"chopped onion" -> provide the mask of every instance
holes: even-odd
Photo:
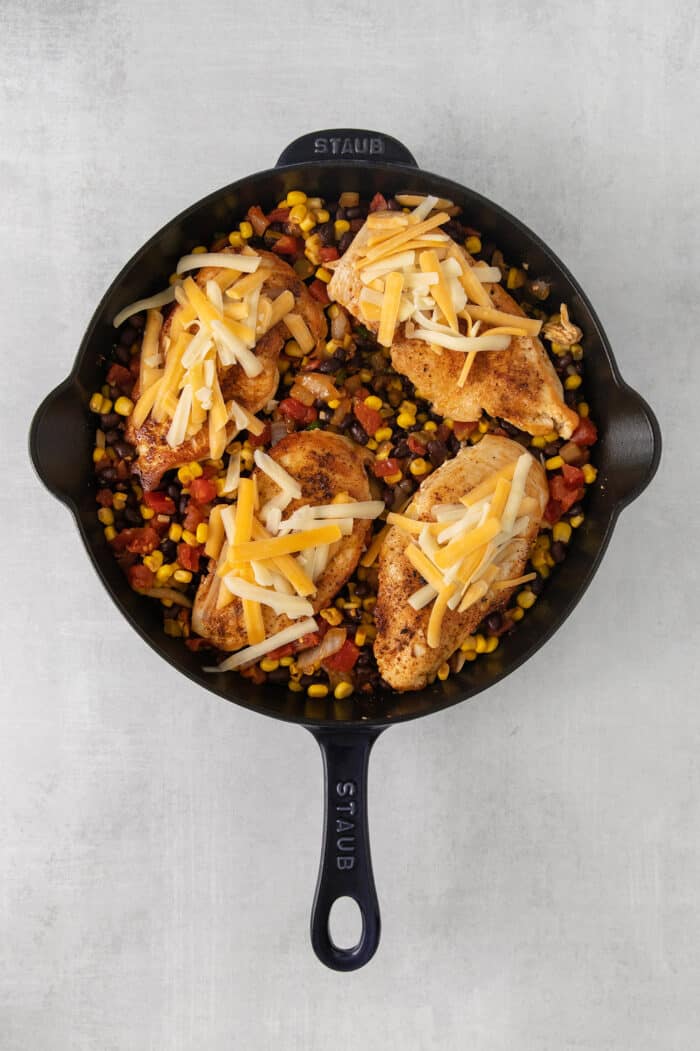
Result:
[[[176,297],[176,286],[170,286],[170,287],[150,297],[136,301],[125,307],[118,313],[114,316],[113,325],[116,328],[120,327],[123,322],[133,315],[149,309],[155,309],[168,304],[174,301]]]
[[[255,272],[260,264],[261,257],[256,255],[246,255],[223,252],[216,253],[205,253],[185,255],[178,261],[176,272],[180,274],[190,270],[200,269],[206,267],[213,267],[249,273]]]
[[[297,666],[301,671],[305,672],[340,650],[346,641],[347,633],[346,628],[331,628],[326,634],[319,644],[308,650],[303,651],[295,658]]]
[[[476,276],[481,283],[497,283],[501,281],[502,277],[502,273],[498,267],[488,266],[482,266],[478,264],[470,269],[472,274]]]

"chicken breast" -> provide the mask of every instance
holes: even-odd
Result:
[[[370,500],[371,496],[366,466],[370,458],[366,451],[342,436],[317,430],[289,435],[270,450],[270,455],[301,485],[302,497],[291,502],[284,511],[285,519],[301,506],[327,504],[342,493],[357,501]],[[212,560],[207,577],[200,584],[195,600],[192,617],[193,629],[222,650],[235,651],[247,644],[241,601],[237,597],[226,607],[217,611],[216,605],[221,583],[215,572],[216,565]],[[365,547],[372,528],[371,520],[355,520],[352,532],[332,546],[327,566],[316,582],[317,593],[309,599],[315,613],[328,606],[352,574]],[[280,493],[279,487],[265,474],[256,468],[255,473],[261,506]],[[286,617],[263,605],[263,619],[267,636],[280,631],[292,622]]]
[[[438,356],[424,341],[405,338],[405,325],[399,325],[391,347],[392,364],[396,370],[409,378],[421,395],[431,402],[436,412],[459,421],[477,421],[485,410],[489,415],[500,417],[530,434],[539,435],[554,431],[567,439],[578,424],[578,415],[566,405],[560,381],[544,347],[538,338],[513,337],[507,350],[478,353],[463,388],[457,384],[464,362],[464,354],[444,349]],[[359,307],[359,297],[363,286],[353,262],[365,254],[369,231],[364,225],[338,264],[328,287],[328,294],[376,333],[378,325],[365,322]],[[484,288],[488,291],[495,309],[523,317],[521,306],[498,284],[485,282]],[[472,266],[475,260],[456,243],[452,242]]]
[[[440,666],[476,628],[487,614],[507,606],[513,589],[487,592],[481,600],[462,613],[447,609],[443,619],[439,646],[431,649],[427,643],[427,632],[432,604],[416,612],[406,600],[426,582],[404,554],[409,540],[403,531],[394,526],[388,533],[380,555],[378,596],[375,610],[376,636],[374,651],[380,673],[388,684],[399,692],[421,689],[434,678]],[[518,443],[502,437],[486,436],[477,445],[463,450],[425,480],[414,498],[412,516],[424,521],[433,521],[431,511],[436,504],[455,503],[483,480],[521,455],[524,449]],[[526,530],[509,544],[500,562],[499,580],[515,579],[522,573],[538,531],[548,496],[547,480],[542,466],[536,460],[529,469],[525,494],[536,498],[539,511],[529,516]]]
[[[195,460],[205,459],[209,453],[209,437],[207,423],[197,433],[175,448],[171,448],[165,440],[171,421],[156,422],[150,415],[137,430],[129,420],[125,434],[126,440],[137,447],[135,468],[145,489],[156,489],[164,472]],[[255,377],[248,377],[240,365],[224,367],[218,364],[219,383],[224,400],[234,399],[252,414],[262,410],[275,393],[279,380],[277,361],[289,333],[281,321],[259,340],[255,349],[256,356],[263,364],[263,371]],[[262,265],[269,272],[261,291],[273,300],[285,290],[291,291],[295,299],[295,309],[304,319],[318,346],[325,340],[327,325],[322,307],[310,294],[291,266],[273,253],[261,251]],[[173,319],[181,307],[175,306],[164,323],[160,338],[161,351],[164,350]],[[195,280],[202,287],[220,272],[220,268],[206,267],[199,271]],[[133,393],[138,397],[138,389]]]

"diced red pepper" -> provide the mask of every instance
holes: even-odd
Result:
[[[414,434],[410,434],[407,441],[409,449],[415,454],[422,457],[426,451],[426,446]]]
[[[189,486],[192,499],[200,504],[205,504],[214,500],[217,495],[217,489],[213,482],[208,478],[202,476],[194,479]]]
[[[322,262],[336,261],[339,257],[339,253],[336,247],[332,246],[321,247],[319,251],[319,256]]]
[[[266,218],[259,205],[249,207],[247,214],[247,218],[250,222],[257,237],[261,237],[270,224],[270,220]]]
[[[111,366],[107,374],[106,381],[109,385],[118,387],[120,390],[131,391],[134,381],[131,371],[127,368],[114,362]]]
[[[363,400],[356,397],[353,401],[353,413],[367,434],[372,437],[376,431],[382,427],[383,419],[380,413],[376,410],[366,406]]]
[[[327,290],[327,286],[324,282],[317,278],[310,284],[309,289],[310,293],[317,301],[323,305],[328,305],[330,301]]]
[[[267,656],[271,659],[278,660],[284,657],[291,656],[295,651],[293,642],[287,644],[269,652]]]
[[[146,506],[158,514],[172,515],[175,511],[175,503],[164,491],[144,491],[143,496],[143,501]]]
[[[202,509],[192,500],[189,503],[185,517],[182,524],[184,529],[194,533],[198,525],[205,521],[206,515]]]
[[[301,239],[286,234],[281,237],[273,244],[272,249],[276,254],[281,255],[294,256],[301,252],[303,245]]]
[[[160,544],[160,537],[156,529],[150,526],[127,528],[118,533],[111,543],[114,550],[119,553],[125,551],[137,554],[149,554]]]
[[[469,422],[455,421],[453,427],[452,431],[457,439],[460,441],[464,440],[471,435],[471,434],[478,425],[476,422]]]
[[[129,567],[127,574],[130,585],[133,589],[146,591],[151,589],[154,583],[155,577],[154,573],[146,566],[140,563],[137,563]]]
[[[581,446],[592,446],[597,440],[597,428],[594,422],[587,417],[581,417],[577,426],[572,435],[570,440]]]
[[[180,543],[177,547],[177,561],[182,568],[194,572],[199,572],[200,557],[203,551],[203,546],[191,546],[185,543]]]
[[[571,490],[581,488],[585,481],[583,472],[580,468],[565,463],[562,468],[562,477],[567,488]]]
[[[372,199],[369,206],[369,211],[371,212],[383,210],[386,210],[388,206],[385,198],[381,193],[377,192]]]
[[[290,209],[285,207],[274,209],[267,214],[268,223],[279,222],[288,222]]]
[[[556,523],[562,515],[563,511],[562,505],[560,501],[555,499],[550,499],[545,507],[544,516],[545,520],[552,525]]]
[[[306,406],[300,401],[293,397],[283,399],[280,403],[278,407],[281,414],[302,423],[310,423],[316,420],[318,415],[316,409],[311,406]]]
[[[351,671],[358,659],[360,652],[359,648],[351,640],[347,639],[341,648],[336,652],[321,662],[330,670],[347,673]]]
[[[96,502],[103,507],[112,507],[113,503],[113,494],[111,490],[107,489],[100,489],[96,495]]]
[[[255,435],[250,432],[248,434],[248,443],[254,448],[265,446],[270,444],[271,438],[271,427],[269,422],[265,423],[264,428],[260,435]]]
[[[398,459],[394,458],[388,458],[384,460],[375,460],[373,467],[373,472],[376,477],[386,477],[395,474],[400,468],[400,463]]]

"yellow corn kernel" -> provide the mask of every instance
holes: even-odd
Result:
[[[430,470],[430,466],[424,458],[418,457],[411,462],[409,469],[412,474],[417,477],[425,474]]]
[[[371,370],[364,368],[359,371],[360,378],[363,383],[367,383],[371,382],[373,378],[373,374]]]
[[[382,407],[382,402],[380,398],[375,395],[370,395],[364,399],[364,404],[369,408],[375,410],[380,410]]]
[[[101,407],[103,399],[102,393],[98,391],[93,394],[90,400],[89,405],[90,410],[94,413],[99,414],[101,411]]]
[[[553,526],[552,535],[555,542],[559,542],[568,543],[572,534],[571,526],[566,522],[560,521]]]
[[[477,634],[475,637],[475,646],[476,652],[480,654],[486,652],[486,641],[485,637],[481,634]]]
[[[200,245],[193,248],[191,254],[203,254],[208,251],[207,246]]]
[[[279,666],[279,661],[268,657],[264,657],[260,662],[260,667],[262,671],[267,672],[271,672],[277,670]]]
[[[110,388],[108,384],[104,384],[101,389],[101,392],[104,398],[108,398],[110,395]]]
[[[163,564],[155,570],[156,580],[158,584],[166,584],[175,571],[176,567],[172,562],[167,564]]]
[[[340,404],[340,400],[336,398],[332,398],[327,403],[327,407],[334,410],[338,408]]]
[[[197,526],[196,531],[195,537],[198,544],[203,544],[207,542],[208,536],[208,523],[202,522]]]
[[[192,461],[187,465],[192,478],[196,478],[201,476],[203,472],[203,469],[200,464],[196,461]]]
[[[370,451],[374,451],[378,448],[378,444],[374,438],[369,438],[367,442],[366,446]]]
[[[569,349],[575,361],[580,361],[583,357],[583,347],[579,344],[573,344]]]
[[[130,415],[133,409],[134,405],[133,401],[129,398],[124,396],[118,397],[114,405],[114,411],[118,414],[125,417]]]
[[[415,415],[417,410],[417,406],[414,402],[407,400],[402,401],[400,406],[400,410],[408,413],[411,415]]]
[[[490,429],[490,425],[489,421],[485,420],[481,420],[478,424],[478,430],[483,434],[487,433]]]
[[[181,524],[174,523],[169,527],[168,536],[169,539],[174,542],[178,542],[182,539],[183,530]]]
[[[110,525],[104,528],[104,535],[107,541],[111,541],[117,536],[117,532],[114,526]]]
[[[486,654],[494,652],[498,647],[500,641],[498,636],[489,636],[486,641],[486,647],[484,651]]]
[[[396,419],[397,425],[403,429],[407,429],[415,425],[416,421],[415,416],[410,415],[406,412],[400,412]]]
[[[342,622],[343,618],[342,613],[337,609],[333,607],[329,607],[320,611],[320,615],[326,622],[332,626],[337,626]]]
[[[330,213],[325,209],[317,209],[315,214],[316,218],[319,223],[324,223],[329,221],[330,217]]]
[[[116,492],[113,496],[113,508],[118,511],[122,510],[125,508],[127,501],[127,494],[122,492]]]
[[[140,505],[140,511],[141,515],[144,520],[149,520],[153,518],[155,514],[155,511],[145,505]]]
[[[473,255],[477,254],[481,251],[482,245],[481,239],[477,235],[472,235],[467,238],[465,245],[468,252]]]
[[[132,482],[132,489],[134,494],[139,501],[143,496],[143,490],[141,486],[136,482]]]
[[[281,667],[290,667],[294,662],[293,656],[286,656],[281,658],[280,658],[279,662]]]
[[[342,681],[337,684],[334,690],[334,697],[338,700],[343,700],[349,697],[353,692],[353,687],[350,682]]]
[[[513,290],[521,287],[525,284],[526,276],[524,271],[515,267],[511,267],[508,272],[507,279],[507,288]]]
[[[575,374],[567,377],[564,384],[565,389],[570,390],[575,390],[579,388],[582,383],[582,379],[580,375]]]
[[[243,449],[241,453],[241,467],[247,470],[251,470],[254,462],[254,455],[252,450],[248,448],[249,449]]]
[[[476,650],[472,650],[464,653],[465,660],[470,662],[476,660],[478,656]]]
[[[360,647],[365,645],[367,641],[367,633],[365,627],[361,625],[356,631],[354,639],[355,645],[360,646]]]
[[[303,691],[304,687],[300,683],[293,680],[290,680],[287,685],[288,689],[293,692],[299,692]]]
[[[534,604],[536,600],[536,596],[530,589],[523,589],[517,596],[516,600],[521,609],[525,610],[531,608]]]
[[[567,345],[552,341],[550,345],[552,353],[553,353],[557,356],[561,356],[566,353],[567,353],[569,349]]]
[[[288,356],[296,359],[303,358],[304,352],[296,340],[291,339],[285,345],[285,352]]]
[[[390,485],[394,485],[401,481],[403,476],[401,471],[397,470],[396,472],[390,475],[385,476],[384,482]]]
[[[106,453],[105,449],[97,446],[93,450],[92,459],[93,457],[93,462],[98,463],[105,457]]]
[[[96,445],[101,448],[105,448],[106,443],[105,434],[99,427],[96,431],[95,439]]]
[[[114,524],[114,515],[112,509],[108,507],[102,507],[97,514],[98,520],[105,526]]]
[[[450,671],[449,663],[445,662],[439,666],[437,674],[437,678],[441,681],[445,681],[449,677]]]
[[[316,278],[317,278],[325,283],[329,282],[333,276],[331,271],[321,266],[316,270]]]
[[[299,225],[305,218],[308,210],[305,204],[301,203],[294,206],[290,209],[289,216],[289,222]]]
[[[424,425],[423,429],[429,432],[433,432],[437,430],[437,424],[431,420],[427,420]]]
[[[454,428],[454,422],[451,418],[447,417],[448,418],[444,418],[443,422],[446,427],[451,430]]]
[[[182,534],[182,540],[189,546],[197,546],[198,542],[195,534],[188,530],[184,530]]]
[[[178,479],[183,486],[188,486],[193,479],[192,474],[188,466],[182,466],[178,471],[177,475]]]
[[[597,469],[589,463],[582,466],[582,471],[584,478],[585,484],[591,484],[597,479]]]
[[[469,440],[470,444],[475,445],[479,443],[484,437],[483,433],[477,430],[470,435]]]
[[[350,230],[350,223],[346,220],[336,220],[334,224],[334,230],[336,238],[339,239],[343,236],[342,235]]]
[[[182,637],[182,626],[179,621],[170,618],[165,620],[164,619],[163,629],[165,634],[171,637]]]
[[[228,239],[231,246],[236,247],[242,247],[244,240],[240,232],[239,231],[235,231],[230,233]]]
[[[307,199],[307,195],[303,191],[297,190],[292,190],[287,193],[286,201],[286,205],[290,207],[306,203]]]
[[[536,436],[531,439],[531,446],[538,449],[542,449],[547,444],[546,440],[544,436]]]
[[[524,615],[524,609],[517,607],[510,611],[510,619],[515,622],[518,622],[523,619]]]
[[[392,435],[391,428],[387,427],[381,427],[375,432],[374,437],[377,442],[385,441],[391,439]]]
[[[143,558],[143,564],[145,565],[155,573],[163,564],[164,557],[161,551],[157,550]]]
[[[461,643],[460,648],[461,652],[466,653],[475,650],[476,646],[476,640],[473,636],[469,636]]]
[[[181,569],[176,569],[173,574],[173,579],[180,583],[187,583],[191,582],[192,578],[192,574],[189,570]]]
[[[245,220],[239,224],[239,230],[242,238],[245,240],[252,238],[253,234],[253,229],[252,225],[249,221]]]
[[[580,417],[585,418],[589,416],[589,405],[585,402],[580,402],[577,406],[576,411]]]
[[[309,233],[315,226],[317,222],[315,216],[307,212],[307,214],[303,220],[299,224],[300,228],[303,233]]]
[[[558,469],[562,467],[564,463],[563,459],[560,455],[556,455],[545,460],[545,466],[547,470],[553,471]]]
[[[584,520],[584,515],[580,514],[578,515],[572,516],[569,520],[572,527],[577,529],[581,525]]]
[[[328,686],[319,683],[310,685],[307,690],[307,695],[312,698],[323,698],[327,696],[328,692]]]
[[[292,659],[292,663],[288,665],[290,677],[297,679],[301,677],[302,673],[295,661]]]

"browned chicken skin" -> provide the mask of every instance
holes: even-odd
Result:
[[[434,678],[440,666],[474,630],[486,615],[507,605],[513,589],[487,593],[484,598],[462,613],[447,609],[443,620],[439,646],[434,649],[427,645],[427,630],[431,606],[416,612],[408,603],[408,598],[426,583],[404,554],[410,538],[396,526],[388,533],[380,555],[378,596],[375,610],[376,636],[374,652],[379,670],[386,682],[398,692],[421,689]],[[502,437],[486,436],[476,446],[467,448],[428,477],[414,497],[411,516],[423,521],[432,521],[431,510],[437,504],[455,502],[490,475],[521,455],[524,449],[517,443]],[[543,468],[535,461],[530,468],[526,485],[526,494],[538,499],[539,513],[530,514],[526,531],[512,540],[500,562],[499,580],[515,579],[523,572],[532,545],[537,535],[548,494],[547,480]]]
[[[302,497],[291,502],[282,514],[285,519],[302,506],[328,504],[339,494],[345,493],[354,501],[365,501],[371,498],[366,468],[367,453],[342,436],[317,430],[289,435],[271,449],[269,454],[301,485]],[[223,650],[234,651],[247,644],[241,601],[237,597],[226,607],[217,611],[216,604],[221,582],[214,572],[215,563],[211,561],[208,574],[202,581],[197,592],[192,615],[192,625],[195,631]],[[333,545],[327,566],[316,582],[317,593],[309,599],[315,613],[328,606],[352,574],[366,545],[372,526],[369,520],[355,520],[352,532]],[[279,487],[265,474],[256,468],[253,475],[257,480],[260,506],[280,493]],[[263,606],[263,618],[267,637],[293,623],[284,615],[277,614],[269,607]]]
[[[135,466],[145,489],[156,489],[164,472],[192,461],[206,458],[209,453],[209,432],[206,423],[199,432],[175,448],[171,448],[165,440],[171,421],[156,422],[150,415],[137,430],[129,420],[125,433],[126,440],[136,446],[138,453]],[[217,366],[221,391],[225,401],[234,399],[253,414],[261,410],[274,395],[279,381],[277,362],[281,350],[289,334],[281,321],[259,340],[255,349],[256,356],[263,364],[263,371],[255,377],[248,377],[240,365]],[[302,316],[318,345],[325,339],[327,328],[324,312],[290,265],[273,253],[260,251],[263,266],[269,271],[261,290],[273,300],[283,291],[290,290],[295,298],[295,310]],[[202,287],[220,272],[220,268],[206,267],[199,271],[195,280]],[[160,337],[160,345],[163,350],[174,316],[180,307],[176,305],[164,322]]]
[[[404,326],[400,325],[392,342],[391,357],[394,368],[411,380],[419,394],[431,402],[437,413],[461,421],[477,421],[485,410],[489,415],[501,417],[526,432],[535,435],[545,434],[553,430],[565,437],[570,437],[578,422],[578,415],[566,405],[560,381],[539,338],[513,337],[506,351],[483,351],[478,353],[463,388],[457,384],[464,362],[464,354],[444,349],[438,356],[424,341],[408,339],[404,336]],[[328,287],[329,295],[376,333],[378,326],[365,321],[359,307],[359,298],[363,285],[353,262],[365,254],[369,231],[363,226],[337,266]],[[522,317],[523,310],[499,284],[484,283],[496,309]],[[471,265],[474,261],[471,256],[453,242]]]

